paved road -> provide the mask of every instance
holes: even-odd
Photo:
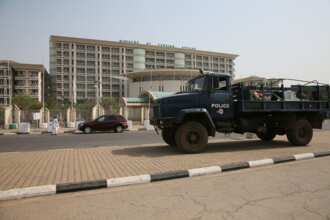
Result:
[[[47,134],[41,135],[16,135],[0,136],[0,152],[25,151],[34,151],[55,149],[64,148],[84,148],[88,147],[109,146],[128,145],[139,144],[143,144],[148,142],[153,143],[161,142],[161,138],[154,132],[148,131],[135,132],[113,133],[103,133],[87,134],[63,134],[56,136],[51,135]]]
[[[27,220],[34,219],[277,219],[330,219],[330,171],[329,167],[330,159],[328,157],[272,166],[239,171],[231,173],[154,183],[143,185],[65,194],[5,202],[0,203],[0,219],[22,219]]]
[[[115,133],[109,133],[81,134],[64,134],[56,136],[48,135],[49,134],[41,135],[6,135],[0,136],[0,152],[30,151],[35,151],[55,149],[74,148],[84,148],[104,146],[118,146],[135,145],[157,143],[163,143],[162,138],[153,131],[131,131],[133,132]],[[243,136],[239,135],[232,135],[232,139],[243,139]],[[217,139],[225,136],[221,134],[217,134]]]

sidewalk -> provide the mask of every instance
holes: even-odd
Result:
[[[91,191],[64,194],[20,200],[13,200],[0,203],[0,219],[7,219],[27,220],[48,219],[141,219],[145,220],[150,219],[166,220],[171,219],[263,219],[271,220],[286,219],[329,219],[330,213],[329,205],[330,201],[330,191],[329,184],[330,178],[328,166],[330,162],[330,157],[316,159],[273,166],[222,174],[160,182],[152,184],[139,185],[121,188],[110,188]]]
[[[181,169],[188,169],[215,165],[219,165],[232,162],[252,160],[267,158],[282,155],[291,155],[300,153],[321,151],[330,149],[328,142],[329,132],[317,132],[314,136],[314,141],[309,147],[296,147],[292,146],[282,137],[278,138],[277,141],[266,144],[260,141],[251,140],[243,141],[232,140],[230,137],[222,139],[211,139],[211,143],[207,152],[200,154],[180,154],[164,144],[153,144],[138,146],[126,146],[89,148],[79,149],[60,149],[43,151],[0,153],[0,190],[5,190],[15,188],[60,183],[86,181],[152,173],[162,172]]]

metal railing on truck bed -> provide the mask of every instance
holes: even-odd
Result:
[[[238,111],[245,112],[330,112],[330,85],[320,83],[316,81],[308,81],[288,79],[264,79],[246,83],[239,83],[232,86],[233,101],[237,105]]]

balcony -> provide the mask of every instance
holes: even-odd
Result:
[[[148,58],[155,58],[155,55],[153,54],[146,54],[145,57]]]

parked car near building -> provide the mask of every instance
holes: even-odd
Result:
[[[79,124],[78,127],[79,130],[85,133],[91,133],[95,131],[113,131],[117,133],[120,133],[124,131],[124,130],[128,128],[128,124],[126,119],[123,116],[119,115],[103,115],[93,120],[88,122],[84,122]]]

